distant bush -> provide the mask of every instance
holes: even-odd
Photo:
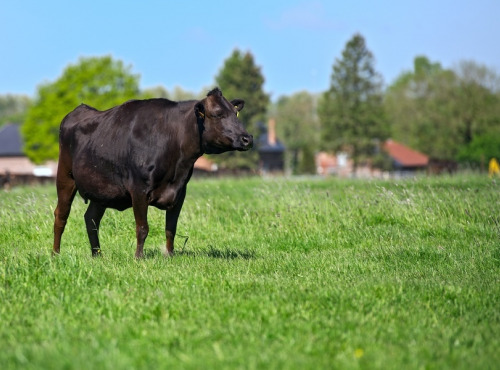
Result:
[[[475,136],[468,146],[464,147],[458,154],[458,161],[465,163],[469,163],[473,165],[477,165],[487,163],[492,158],[500,158],[500,131],[493,133],[488,133]]]

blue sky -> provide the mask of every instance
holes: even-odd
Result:
[[[500,0],[457,0],[383,1],[369,0],[351,1],[323,0],[183,1],[130,1],[88,0],[84,1],[60,0],[0,0],[0,94],[12,93],[34,95],[40,83],[56,80],[68,64],[77,62],[80,56],[111,55],[132,67],[132,72],[141,75],[141,89],[160,85],[170,90],[177,86],[197,93],[214,85],[214,79],[225,60],[235,48],[252,53],[266,80],[264,88],[274,98],[303,90],[318,92],[328,89],[333,62],[340,56],[347,41],[357,32],[363,35],[376,60],[376,68],[382,75],[386,84],[390,84],[401,72],[411,70],[414,56],[423,55],[449,69],[462,60],[473,60],[500,72]]]

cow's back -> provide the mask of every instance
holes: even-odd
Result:
[[[151,165],[158,156],[163,156],[161,152],[176,146],[173,135],[165,135],[165,132],[173,132],[176,122],[175,115],[177,103],[164,99],[130,101],[105,111],[99,111],[86,105],[81,105],[67,115],[61,124],[60,135],[60,156],[68,156],[71,163],[71,170],[80,194],[86,199],[92,199],[114,208],[124,208],[129,206],[130,190],[143,185],[148,187]],[[172,177],[175,172],[172,167]]]

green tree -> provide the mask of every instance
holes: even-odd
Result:
[[[55,82],[43,84],[38,87],[36,100],[29,110],[22,131],[25,143],[25,152],[34,162],[39,163],[49,159],[56,159],[58,155],[58,136],[60,124],[65,115],[82,103],[87,104],[101,110],[107,109],[131,99],[139,97],[139,76],[130,72],[131,67],[124,66],[122,62],[114,59],[110,56],[98,57],[80,58],[77,64],[69,65]]]
[[[432,63],[426,57],[420,56],[415,58],[413,71],[402,73],[388,89],[386,93],[385,105],[386,111],[391,127],[391,134],[394,139],[434,157],[452,159],[456,150],[456,143],[458,142],[457,131],[449,128],[455,123],[450,120],[453,109],[453,101],[450,97],[449,93],[456,84],[456,78],[452,71],[443,69],[439,63]]]
[[[388,118],[391,125],[393,138],[434,157],[446,159],[455,159],[473,140],[475,136],[491,133],[497,124],[500,111],[499,88],[498,78],[494,72],[473,62],[461,62],[455,70],[443,69],[439,63],[432,63],[424,55],[414,59],[414,70],[401,74],[386,92],[385,106]]]
[[[270,99],[269,95],[264,92],[263,87],[265,80],[260,67],[255,64],[253,55],[249,52],[243,53],[236,48],[232,53],[230,57],[225,60],[223,65],[215,79],[217,84],[223,92],[224,96],[230,99],[239,98],[245,100],[245,107],[240,116],[241,121],[246,124],[248,129],[252,128],[259,121],[264,119]]]
[[[459,161],[468,163],[474,167],[480,166],[486,170],[488,161],[492,158],[500,159],[500,128],[497,128],[488,133],[489,134],[476,135],[467,146],[463,146],[460,150],[457,157]],[[500,127],[500,121],[498,126]]]
[[[249,52],[243,53],[236,48],[224,62],[224,64],[215,78],[216,83],[222,91],[225,97],[229,99],[239,98],[245,100],[245,106],[239,117],[241,121],[245,126],[248,131],[256,137],[258,133],[257,122],[264,120],[267,109],[270,102],[270,96],[263,91],[263,85],[265,80],[260,67],[255,64],[253,55]],[[234,168],[240,167],[255,168],[257,165],[257,154],[254,149],[250,152],[243,153],[237,152],[229,152],[213,158],[223,167]]]
[[[498,125],[500,114],[500,77],[491,69],[483,65],[478,64],[473,61],[461,61],[455,69],[454,67],[454,72],[457,77],[458,85],[454,95],[456,102],[456,106],[455,110],[459,133],[462,139],[462,143],[466,146],[470,144],[476,135],[485,135],[494,130],[498,131]]]
[[[31,100],[28,96],[20,95],[14,95],[9,94],[5,95],[0,95],[0,126],[1,126],[7,123],[16,123],[21,124],[25,119],[28,110],[31,104]]]
[[[364,38],[360,34],[356,34],[347,43],[341,58],[335,61],[331,78],[330,89],[324,93],[318,107],[318,112],[322,128],[322,143],[324,148],[331,151],[345,150],[352,156],[354,173],[360,161],[374,154],[376,144],[387,137],[387,128],[385,124],[382,100],[382,77],[374,70],[374,57],[367,47]]]
[[[275,117],[277,137],[281,139],[285,145],[286,149],[286,159],[287,167],[294,173],[311,173],[315,172],[314,151],[318,147],[320,140],[320,130],[319,121],[316,112],[316,97],[303,90],[290,96],[281,96],[273,106],[271,115]]]
[[[463,145],[459,148],[457,159],[462,162],[466,162],[471,165],[486,168],[488,161],[492,158],[500,159],[500,77],[494,70],[473,61],[461,61],[454,70],[459,80],[459,85],[456,110],[459,123],[459,133],[462,138]]]

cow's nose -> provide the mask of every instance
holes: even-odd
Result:
[[[244,135],[243,137],[242,135],[241,141],[242,145],[246,148],[251,148],[253,145],[253,136],[251,135]]]

